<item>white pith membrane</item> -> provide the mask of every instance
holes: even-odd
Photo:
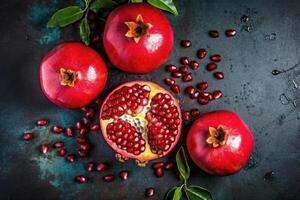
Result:
[[[138,112],[136,115],[133,115],[130,109],[124,109],[128,112],[119,117],[115,115],[113,118],[109,117],[104,113],[109,109],[104,106],[107,102],[114,100],[110,98],[104,102],[102,109],[102,116],[100,120],[102,131],[105,129],[106,135],[105,139],[110,141],[110,145],[117,153],[116,157],[120,160],[126,160],[129,158],[136,158],[137,163],[140,165],[144,165],[149,160],[164,156],[166,151],[167,151],[174,146],[174,142],[179,135],[179,132],[181,128],[180,111],[178,105],[170,94],[159,86],[150,82],[139,82],[140,88],[150,91],[148,102],[142,101],[145,106],[139,107],[137,108]],[[125,134],[128,140],[128,134],[132,134],[132,131],[127,132],[129,127],[124,131],[123,127],[127,126],[126,122],[130,124],[141,137],[145,140],[145,144],[139,140],[141,145],[139,147],[145,146],[145,148],[140,148],[141,152],[128,152],[126,146],[131,140],[127,143],[124,141],[119,140],[118,143],[114,136],[118,133],[118,137],[123,137]],[[152,107],[152,112],[155,104],[160,104],[155,107],[163,107],[167,109],[160,112],[170,110],[174,113],[165,113],[162,117],[165,121],[169,119],[174,121],[173,117],[175,116],[175,122],[173,122],[173,127],[169,131],[170,124],[159,121],[155,118],[153,118],[153,114],[150,112],[152,99],[155,95],[156,97]],[[157,124],[161,128],[156,131],[164,130],[166,132],[160,133],[165,137],[156,139],[157,134],[152,135],[152,142],[151,146],[157,149],[151,149],[149,142],[147,125],[150,124],[147,119],[151,120],[152,125],[151,130],[155,129]],[[133,83],[130,85],[122,86],[115,91],[110,97],[120,92],[125,86],[131,87],[137,83]],[[166,149],[160,150],[161,146],[155,142],[164,140],[164,147]],[[122,151],[126,152],[128,156],[127,158],[123,156]],[[122,135],[118,132],[118,131],[122,131]],[[151,88],[147,86],[151,84]],[[164,116],[170,117],[168,119]],[[121,122],[120,120],[124,121],[125,123]],[[146,117],[147,112],[148,116]]]

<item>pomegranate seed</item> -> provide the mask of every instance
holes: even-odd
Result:
[[[170,78],[166,78],[165,81],[166,85],[171,86],[175,84],[175,81],[174,80]]]
[[[86,176],[80,175],[75,177],[76,182],[81,183],[81,184],[86,182],[87,180]]]
[[[190,120],[190,112],[188,111],[184,111],[182,115],[183,115],[183,119],[186,121]]]
[[[88,133],[88,129],[86,127],[82,127],[84,128],[80,129],[79,133],[80,135],[84,135]]]
[[[63,132],[63,128],[57,125],[55,125],[55,127],[54,125],[52,129],[54,133],[59,134]]]
[[[224,78],[224,74],[221,72],[215,72],[214,75],[215,78],[218,79],[223,79]]]
[[[182,74],[186,74],[188,71],[188,66],[184,65],[185,66],[181,66],[179,69],[179,70]]]
[[[146,197],[151,197],[155,195],[155,189],[151,187],[152,188],[147,188],[145,192]]]
[[[80,157],[86,157],[87,155],[87,151],[81,148],[79,148],[77,152]]]
[[[228,37],[232,37],[236,35],[236,30],[232,29],[229,29],[225,31],[226,36]]]
[[[171,74],[174,78],[178,78],[182,77],[182,72],[181,74],[178,70],[174,70],[174,72],[173,70]]]
[[[183,78],[182,78],[184,82],[187,82],[192,81],[192,77],[191,73],[184,75]]]
[[[208,103],[209,101],[209,97],[201,95],[198,99],[198,102],[202,105],[204,105]]]
[[[77,122],[76,125],[77,130],[81,130],[83,127],[82,123],[81,122]]]
[[[95,167],[95,163],[91,162],[89,162],[89,164],[88,162],[86,166],[87,170],[87,171],[92,172],[90,171],[94,171]]]
[[[186,93],[190,95],[194,94],[195,90],[196,89],[192,86],[188,86],[185,90]]]
[[[127,180],[128,178],[129,172],[126,170],[121,171],[119,174],[119,178],[120,176],[121,180]]]
[[[50,148],[49,144],[42,144],[41,147],[42,154],[43,152],[44,154],[48,152],[50,149]]]
[[[95,131],[99,130],[99,125],[97,124],[93,124],[90,126],[90,130]]]
[[[88,107],[82,107],[81,110],[85,112],[89,111],[88,110]]]
[[[199,117],[200,116],[200,112],[199,109],[195,109],[197,108],[191,110],[191,115],[194,117]]]
[[[166,66],[166,70],[170,72],[174,72],[172,71],[177,70],[177,67],[175,65],[171,64],[170,64]]]
[[[30,141],[29,140],[33,139],[33,134],[28,132],[24,133],[24,137],[23,135],[24,140]]]
[[[180,93],[180,87],[177,85],[172,85],[171,88],[172,91],[177,94]]]
[[[74,136],[74,132],[73,128],[69,128],[71,127],[67,128],[66,129],[66,135],[69,137],[73,137]]]
[[[206,68],[208,71],[212,71],[216,69],[217,68],[217,64],[212,62],[210,63],[208,63],[206,67]]]
[[[59,151],[57,152],[59,156],[64,157],[65,156],[67,152],[66,149],[59,149],[61,150],[57,150]]]
[[[188,65],[189,64],[189,60],[188,57],[183,57],[180,59],[180,63],[183,65]]]
[[[199,63],[196,61],[194,60],[190,62],[190,67],[194,70],[198,69],[199,67]]]
[[[187,48],[187,47],[191,47],[192,43],[190,40],[182,40],[180,44],[182,45],[180,46]]]
[[[112,182],[114,179],[114,175],[110,174],[108,175],[103,176],[103,180],[107,182]]]
[[[199,49],[197,53],[197,55],[200,59],[204,59],[206,57],[207,53],[205,49]]]
[[[155,169],[156,169],[160,168],[164,166],[164,163],[162,162],[156,162],[152,164],[152,168]]]
[[[200,94],[201,93],[197,91],[195,92],[191,95],[192,100],[193,99],[197,99]]]
[[[214,91],[212,95],[213,97],[213,99],[218,99],[222,97],[222,92],[219,90],[215,90],[217,91]]]
[[[209,92],[204,92],[200,94],[202,94],[202,95],[207,97],[210,99],[208,100],[213,100],[213,95]]]
[[[158,177],[162,177],[164,174],[164,172],[162,168],[159,168],[155,169],[155,175]]]
[[[60,141],[56,141],[58,142],[55,142],[53,146],[55,147],[53,148],[60,148],[64,147],[64,142]]]
[[[67,161],[71,162],[71,163],[75,161],[75,155],[73,154],[68,154],[66,157]]]
[[[82,119],[84,125],[89,126],[91,122],[91,120],[87,117],[83,117],[83,121]]]
[[[208,83],[206,82],[201,82],[198,84],[198,88],[202,91],[206,90],[208,87]]]
[[[86,142],[86,138],[82,136],[78,136],[76,139],[77,143],[80,144],[85,143]]]
[[[95,113],[95,112],[93,108],[89,108],[87,112],[86,113],[86,117],[92,117],[90,118],[94,117]]]
[[[90,148],[90,144],[88,143],[82,143],[81,145],[80,143],[80,148],[84,150],[89,150]]]
[[[216,30],[213,30],[209,31],[209,36],[213,38],[218,38],[219,36],[219,32]]]
[[[217,54],[213,54],[215,55],[210,56],[210,60],[214,62],[220,62],[221,60],[221,55]]]
[[[168,171],[172,170],[174,166],[173,163],[169,162],[165,164],[164,169]]]
[[[47,125],[47,120],[45,119],[39,119],[37,122],[38,127],[39,126],[43,126]]]
[[[98,172],[99,171],[101,171],[99,172],[104,171],[108,169],[108,164],[106,163],[102,163],[98,164],[96,168]]]

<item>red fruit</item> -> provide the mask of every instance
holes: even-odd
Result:
[[[203,91],[207,89],[208,87],[208,83],[203,81],[204,82],[200,82],[198,85],[199,90]]]
[[[100,115],[100,123],[101,131],[106,141],[113,150],[117,153],[116,157],[122,161],[132,158],[136,160],[138,165],[145,165],[148,161],[165,156],[174,148],[181,134],[181,114],[178,102],[170,93],[155,83],[147,81],[133,81],[121,85],[108,95],[101,108]]]
[[[89,108],[87,112],[86,113],[86,117],[90,117],[90,118],[94,117],[95,113],[95,110],[93,108]]]
[[[166,70],[170,72],[175,71],[173,70],[177,70],[177,67],[175,65],[171,64],[170,64],[166,66]]]
[[[87,170],[87,171],[92,172],[90,171],[94,171],[95,167],[95,163],[91,162],[89,162],[89,164],[88,162],[86,166]]]
[[[193,60],[193,61],[190,62],[190,67],[194,70],[198,69],[199,67],[199,63],[198,62]]]
[[[219,36],[219,32],[216,30],[213,30],[209,31],[209,36],[213,38],[218,38]]]
[[[96,168],[98,172],[99,171],[101,171],[99,172],[104,171],[108,169],[108,164],[106,163],[102,163],[98,164]]]
[[[87,151],[88,150],[90,149],[90,144],[88,143],[82,143],[81,145],[80,143],[80,148]]]
[[[205,49],[199,49],[197,53],[197,55],[200,59],[204,59],[206,57],[207,53]]]
[[[196,89],[192,86],[188,86],[185,90],[186,93],[190,95],[194,94],[195,90]]]
[[[201,95],[202,96],[208,97],[209,101],[213,100],[213,96],[212,93],[208,92],[202,92]]]
[[[147,188],[145,192],[145,196],[147,197],[151,197],[155,195],[155,189],[151,187],[152,188]]]
[[[63,128],[57,125],[53,126],[53,132],[57,134],[59,134],[63,132]]]
[[[159,168],[155,169],[155,175],[158,177],[162,177],[164,174],[164,172],[162,168]]]
[[[227,175],[235,173],[241,170],[246,164],[253,149],[254,143],[253,137],[251,131],[245,123],[236,113],[229,111],[217,111],[209,113],[203,115],[195,121],[190,130],[187,137],[187,147],[192,160],[203,170],[211,174],[218,175]]]
[[[236,30],[232,29],[228,29],[228,31],[227,29],[225,33],[227,37],[232,37],[236,35]]]
[[[81,130],[83,128],[83,124],[81,122],[77,122],[76,124],[76,128],[77,130]]]
[[[133,4],[125,4],[117,8],[111,12],[106,21],[103,38],[103,42],[106,52],[112,63],[114,65],[121,70],[132,73],[144,74],[153,71],[167,60],[171,53],[173,48],[173,31],[168,20],[160,10],[146,3],[135,3]]]
[[[67,152],[66,149],[61,149],[57,151],[57,154],[62,157],[64,157],[65,156]]]
[[[182,40],[180,44],[181,44],[181,46],[186,48],[191,47],[192,43],[190,40]]]
[[[175,84],[175,81],[174,80],[170,78],[166,78],[165,81],[166,85],[171,86]]]
[[[60,141],[58,141],[54,143],[53,147],[56,148],[60,148],[64,147],[64,142]]]
[[[179,69],[179,70],[182,74],[186,74],[188,71],[188,66],[184,65],[185,66],[181,66]]]
[[[191,96],[192,99],[197,99],[199,97],[200,93],[201,92],[198,91],[194,92]]]
[[[180,63],[183,65],[188,65],[189,63],[189,58],[187,57],[183,57],[180,59]]]
[[[93,124],[90,126],[90,130],[93,131],[98,131],[99,129],[99,125],[97,124]]]
[[[123,180],[123,181],[128,179],[129,172],[126,170],[124,170],[120,172],[119,175],[120,179]]]
[[[76,182],[81,183],[81,184],[86,182],[87,180],[86,176],[80,175],[78,176],[76,176],[75,179]]]
[[[83,136],[78,136],[76,139],[76,140],[78,144],[82,144],[86,142],[86,138]]]
[[[152,164],[152,168],[155,169],[161,168],[165,165],[164,164],[163,162],[156,162]]]
[[[191,111],[191,115],[194,117],[199,117],[200,116],[200,112],[199,109],[192,109]]]
[[[171,88],[172,91],[177,94],[180,93],[180,86],[178,85],[172,85]]]
[[[84,125],[89,126],[91,122],[90,118],[86,117],[82,117],[84,118],[82,120]]]
[[[38,127],[39,126],[43,126],[47,125],[47,120],[45,119],[39,119],[37,122]]]
[[[219,54],[215,54],[211,56],[210,55],[210,60],[214,62],[220,62],[221,60],[221,56]]]
[[[204,105],[208,103],[209,101],[209,97],[202,95],[200,95],[198,99],[198,102],[202,105]]]
[[[23,136],[24,140],[30,141],[29,140],[33,139],[33,134],[28,132],[23,134],[25,135]]]
[[[190,120],[190,112],[188,111],[184,111],[182,115],[183,119],[186,121]]]
[[[171,72],[172,77],[177,78],[178,78],[182,77],[182,73],[177,70],[175,70]]]
[[[173,163],[168,162],[168,163],[165,164],[164,169],[168,171],[172,170],[174,166]]]
[[[81,43],[70,42],[68,43],[62,43],[48,53],[43,59],[40,65],[40,82],[42,90],[49,100],[60,107],[73,109],[82,107],[92,102],[99,94],[103,89],[105,85],[107,77],[107,71],[106,66],[100,55],[92,49]]]
[[[81,148],[79,148],[77,152],[80,157],[86,157],[88,152],[85,150]]]
[[[49,144],[42,144],[41,147],[41,152],[45,154],[46,153],[50,150],[50,148]]]
[[[66,157],[67,161],[71,162],[71,163],[75,161],[75,155],[73,154],[68,154]]]
[[[103,176],[103,180],[107,182],[112,182],[114,179],[114,175],[110,174],[108,175]]]
[[[182,79],[185,83],[186,82],[192,81],[192,77],[191,73],[184,75]]]
[[[220,80],[221,79],[225,78],[224,77],[224,76],[223,72],[215,72],[214,75],[215,78]]]
[[[213,97],[213,99],[218,99],[222,97],[222,92],[219,90],[215,90],[217,91],[214,91],[212,95]]]
[[[84,128],[80,129],[79,133],[80,135],[84,135],[88,133],[88,129],[86,127],[82,127]]]
[[[208,71],[212,71],[216,69],[217,68],[217,64],[215,63],[210,62],[212,63],[208,63],[206,67],[206,68]]]

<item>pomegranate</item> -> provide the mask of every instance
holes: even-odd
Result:
[[[177,100],[167,91],[155,83],[147,81],[132,81],[121,85],[109,94],[102,105],[100,113],[100,125],[104,138],[109,145],[116,153],[116,158],[122,162],[130,158],[134,158],[139,166],[145,166],[148,161],[165,156],[174,148],[180,136],[182,123],[181,118],[181,112]]]
[[[132,73],[143,74],[148,73],[154,70],[166,61],[171,53],[173,48],[173,31],[168,20],[160,10],[146,3],[135,3],[131,4],[126,4],[118,7],[118,8],[111,12],[106,21],[106,24],[104,29],[103,42],[106,52],[112,63],[114,65],[121,70]]]
[[[214,175],[227,175],[235,173],[241,170],[246,164],[254,147],[254,140],[251,131],[242,119],[235,113],[230,111],[221,110],[205,114],[201,116],[195,121],[190,130],[187,137],[187,147],[192,160],[203,170]]]
[[[105,63],[96,51],[80,43],[71,42],[69,43],[62,43],[49,52],[43,59],[40,65],[40,82],[42,90],[49,100],[60,107],[73,109],[82,107],[92,102],[97,97],[104,87],[107,79],[107,71]]]

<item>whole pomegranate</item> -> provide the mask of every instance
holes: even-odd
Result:
[[[103,103],[100,112],[100,122],[102,133],[106,141],[109,145],[116,153],[116,158],[122,162],[131,158],[135,159],[139,166],[144,166],[150,160],[158,158],[167,155],[175,146],[180,136],[182,123],[181,116],[181,112],[177,100],[167,91],[155,83],[147,81],[133,81],[121,85],[111,92],[107,97]]]
[[[187,147],[192,160],[203,170],[214,175],[227,175],[235,173],[242,169],[247,162],[253,149],[254,143],[252,133],[245,123],[236,113],[229,111],[222,110],[205,114],[197,119],[193,124],[187,136]]]
[[[168,21],[168,20],[160,10],[146,3],[132,3],[123,5],[111,12],[106,21],[104,32],[103,41],[106,52],[113,65],[122,70],[128,72],[142,74],[148,73],[154,70],[166,61],[171,53],[173,48],[173,31]]]
[[[40,65],[40,82],[42,90],[49,100],[60,107],[73,109],[85,106],[94,100],[104,88],[107,78],[107,69],[105,64],[100,55],[92,49],[80,43],[70,42],[68,43],[62,43],[50,51],[43,59]]]

